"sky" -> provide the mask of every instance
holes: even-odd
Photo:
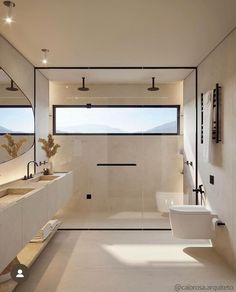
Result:
[[[91,125],[105,125],[113,128],[117,128],[125,132],[136,132],[145,131],[176,120],[177,114],[177,108],[144,108],[138,107],[136,108],[93,108],[89,109],[85,108],[57,108],[57,130],[64,129],[68,127],[80,126],[88,124]],[[0,125],[14,132],[19,132],[32,133],[34,129],[33,113],[31,108],[0,108]]]
[[[0,107],[0,126],[4,127],[14,132],[34,133],[34,118],[32,108],[6,108]]]
[[[64,129],[68,127],[79,126],[89,124],[106,125],[113,128],[117,128],[122,130],[126,132],[132,132],[145,131],[151,129],[160,125],[168,123],[176,120],[177,116],[177,108],[139,108],[89,108],[91,109],[83,108],[56,108],[57,130]]]

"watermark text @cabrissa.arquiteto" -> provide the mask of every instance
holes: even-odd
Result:
[[[234,286],[230,285],[199,285],[181,284],[177,284],[174,286],[174,290],[177,292],[184,291],[220,291],[235,291]]]

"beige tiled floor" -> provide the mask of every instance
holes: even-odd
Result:
[[[133,212],[129,211],[125,212],[73,212],[69,209],[64,208],[58,212],[56,218],[63,222],[61,228],[170,228],[170,225],[168,216],[158,212]]]
[[[208,241],[190,241],[173,239],[170,231],[59,231],[30,270],[30,276],[28,280],[16,289],[16,292],[131,292],[164,292],[175,291],[174,287],[176,284],[187,285],[234,285],[236,292],[236,275],[213,250]]]

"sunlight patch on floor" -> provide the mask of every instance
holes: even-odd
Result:
[[[194,266],[203,266],[203,264],[199,262],[195,259],[184,252],[183,249],[186,248],[186,245],[161,245],[157,244],[153,245],[147,244],[137,244],[139,245],[132,244],[124,245],[126,244],[119,245],[113,244],[115,245],[102,245],[103,249],[105,250],[114,257],[121,262],[127,265],[136,266],[158,266],[167,264],[176,265],[181,265],[185,264],[189,266],[190,264],[194,264]]]

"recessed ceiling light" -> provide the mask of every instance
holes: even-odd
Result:
[[[48,56],[49,50],[44,48],[45,49],[41,49],[42,53],[43,51],[43,56],[42,63],[46,65],[48,62]]]
[[[67,85],[66,88],[67,89],[70,87]]]
[[[152,87],[150,87],[149,86],[148,91],[157,91],[160,89],[157,87],[155,87],[155,77],[152,77]]]
[[[5,18],[5,23],[10,24],[13,22],[12,12],[12,8],[14,8],[16,6],[14,2],[10,1],[4,1],[3,3],[7,8],[8,9],[7,16]]]
[[[13,22],[11,21],[13,21],[11,17],[6,17],[5,20],[5,22],[9,24]]]

